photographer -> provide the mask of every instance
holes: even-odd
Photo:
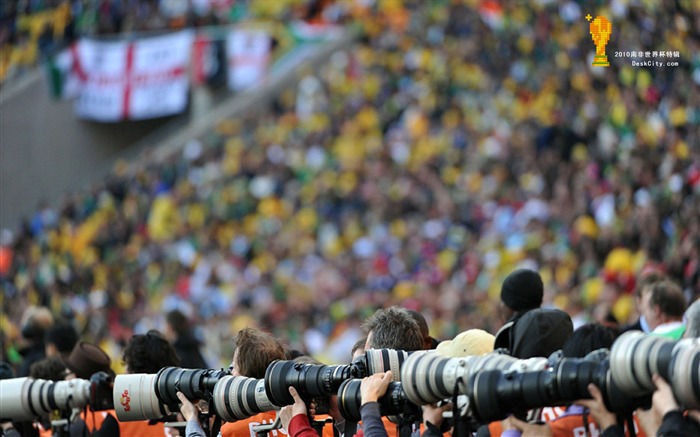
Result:
[[[235,348],[230,369],[233,376],[244,376],[259,379],[264,378],[266,370],[269,364],[276,360],[286,360],[285,350],[278,340],[268,333],[252,328],[245,328],[237,333],[235,340]],[[221,436],[226,437],[257,437],[254,429],[255,425],[266,425],[274,423],[276,419],[276,411],[269,411],[258,414],[247,419],[234,422],[227,422],[221,428]],[[273,430],[273,435],[287,434],[284,429]]]
[[[394,306],[386,309],[379,309],[363,323],[362,327],[367,333],[367,338],[364,349],[366,351],[370,349],[380,349],[384,348],[408,351],[415,351],[423,349],[424,345],[424,339],[418,324],[408,310]],[[388,418],[382,417],[385,428],[391,437],[395,437],[399,434],[396,424],[392,423]]]
[[[69,380],[73,378],[90,379],[92,375],[98,372],[104,372],[112,376],[114,375],[111,366],[111,358],[98,346],[89,342],[79,341],[64,362],[69,371],[65,379]],[[70,424],[69,435],[77,437],[81,436],[120,437],[120,425],[116,418],[114,410],[102,411],[94,411],[88,407],[74,423]]]
[[[700,435],[700,411],[694,410],[688,411],[686,415],[675,398],[671,387],[666,380],[656,373],[652,378],[656,388],[652,398],[652,408],[646,411],[641,409],[637,409],[637,415],[643,429],[648,436],[670,437],[675,436],[695,436]]]
[[[388,437],[379,406],[378,399],[384,395],[393,378],[392,371],[377,373],[363,379],[360,388],[362,401],[360,410],[362,422],[362,426],[358,430],[356,435],[360,437]],[[289,391],[295,400],[294,405],[283,407],[280,413],[280,419],[291,437],[317,437],[318,435],[310,425],[306,405],[294,388],[290,386]]]
[[[414,351],[423,349],[424,341],[418,324],[407,310],[399,307],[391,307],[386,309],[379,309],[363,323],[363,328],[367,333],[367,338],[364,350],[377,349],[383,348],[409,351]]]
[[[123,352],[123,360],[126,366],[126,371],[131,374],[142,373],[157,373],[162,367],[177,367],[180,363],[174,349],[163,335],[158,330],[151,330],[144,334],[138,334],[131,337]],[[164,422],[148,421],[135,421],[131,422],[119,422],[121,437],[148,437],[167,436],[168,434],[164,426]]]
[[[481,427],[477,433],[478,437],[506,435],[546,435],[558,436],[587,435],[598,435],[601,431],[605,431],[604,436],[613,436],[618,435],[617,422],[616,416],[605,409],[599,388],[589,383],[589,390],[594,399],[577,401],[578,405],[572,405],[563,410],[558,408],[551,410],[553,417],[544,424],[537,424],[529,423],[513,416],[501,422],[493,422],[487,427]],[[583,358],[590,352],[603,348],[610,348],[617,337],[617,333],[610,328],[596,324],[587,324],[577,329],[563,345],[561,351],[562,358]],[[593,416],[594,422],[589,421],[588,415]]]

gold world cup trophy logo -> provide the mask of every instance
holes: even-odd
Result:
[[[607,67],[610,65],[607,57],[605,53],[605,48],[610,38],[612,30],[612,24],[608,19],[602,16],[598,16],[591,22],[591,15],[589,14],[585,17],[590,23],[589,28],[592,39],[596,47],[596,54],[592,66],[602,66]]]

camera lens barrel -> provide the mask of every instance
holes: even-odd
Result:
[[[294,400],[288,390],[290,386],[294,387],[302,398],[309,400],[318,397],[330,396],[337,393],[342,382],[352,377],[351,365],[331,366],[299,363],[292,361],[278,360],[268,366],[264,380],[264,386],[270,400],[274,405],[281,406],[294,404]]]
[[[67,381],[50,381],[25,377],[4,380],[0,381],[0,419],[31,420],[39,416],[47,414],[55,410],[67,410],[84,407],[89,404],[90,388],[90,382],[82,379],[75,379]]]
[[[213,398],[214,407],[218,416],[228,422],[245,419],[261,412],[274,410],[275,406],[270,401],[265,391],[265,381],[261,379],[250,378],[239,376],[224,376],[214,385]]]
[[[159,399],[155,391],[158,374],[127,374],[125,375],[117,375],[114,382],[113,396],[114,408],[119,421],[138,421],[155,419],[159,419],[172,413],[170,409],[163,403]]]
[[[361,415],[362,398],[361,393],[361,379],[350,379],[343,382],[338,391],[338,406],[341,414],[347,421],[361,421]],[[408,401],[408,399],[403,390],[401,382],[391,382],[387,388],[386,393],[378,399],[381,416],[387,416],[398,415],[402,413]]]
[[[365,352],[366,367],[367,371],[366,374],[352,375],[359,379],[373,374],[385,372],[391,370],[393,375],[393,381],[400,381],[400,374],[402,365],[408,357],[409,353],[402,350],[386,349],[370,349]]]

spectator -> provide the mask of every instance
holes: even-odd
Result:
[[[65,322],[58,322],[47,331],[45,339],[45,352],[47,357],[55,356],[59,356],[64,358],[68,356],[78,342],[78,334],[72,324]]]
[[[49,309],[45,307],[30,307],[25,311],[21,325],[21,332],[22,338],[28,341],[27,345],[19,351],[23,358],[18,371],[18,377],[29,376],[29,370],[32,364],[42,359],[46,356],[44,339],[46,331],[54,324],[54,319]]]
[[[172,342],[174,337],[173,346],[180,360],[181,366],[185,368],[198,369],[205,369],[209,367],[203,357],[200,351],[200,343],[194,335],[193,328],[185,315],[178,310],[173,310],[166,315],[166,319],[167,325],[166,330],[167,336]]]
[[[622,330],[623,333],[630,330],[639,330],[648,334],[651,331],[649,325],[644,316],[647,310],[644,305],[648,302],[645,298],[646,293],[650,291],[650,287],[655,283],[665,279],[665,276],[656,272],[651,272],[640,279],[636,286],[634,293],[635,302],[639,316],[638,320],[633,324],[626,327]]]
[[[649,293],[645,296],[645,316],[652,334],[667,337],[676,340],[680,339],[683,335],[685,328],[683,324],[683,316],[686,304],[684,295],[680,287],[670,280],[662,280],[651,285]]]

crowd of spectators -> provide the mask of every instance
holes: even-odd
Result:
[[[111,37],[178,29],[189,27],[217,26],[246,21],[261,21],[290,22],[296,19],[313,18],[325,0],[298,2],[291,0],[281,0],[254,2],[247,0],[24,0],[5,0],[0,5],[0,84],[34,67],[41,61],[83,36]]]
[[[222,120],[214,133],[190,141],[180,153],[160,162],[149,160],[132,167],[121,164],[107,181],[43,207],[19,227],[3,233],[0,263],[4,294],[2,325],[5,355],[15,360],[20,337],[17,323],[28,305],[47,305],[55,315],[75,321],[84,338],[101,344],[113,357],[132,334],[165,327],[164,315],[175,308],[194,320],[207,362],[214,364],[231,355],[229,337],[244,326],[267,326],[277,337],[327,363],[340,362],[360,335],[360,321],[379,307],[396,304],[422,312],[435,338],[450,338],[469,327],[495,333],[499,326],[498,293],[505,275],[520,267],[539,271],[544,282],[543,307],[559,307],[571,315],[575,328],[589,320],[621,325],[636,320],[633,294],[636,278],[650,268],[662,271],[680,285],[688,303],[700,294],[700,37],[700,10],[689,2],[610,2],[588,10],[573,1],[540,1],[523,8],[515,2],[465,2],[379,1],[354,3],[344,13],[364,27],[361,41],[331,57],[327,66],[306,76],[297,88],[282,92],[270,108],[239,119]],[[614,29],[607,49],[611,67],[590,67],[594,49],[585,15],[606,14]],[[678,67],[637,67],[615,51],[679,51]]]

